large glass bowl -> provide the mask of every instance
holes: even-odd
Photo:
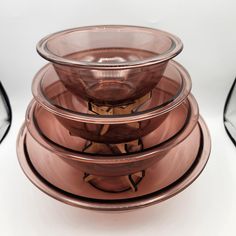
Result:
[[[52,63],[59,77],[68,90],[82,98],[97,104],[104,105],[115,105],[128,103],[143,96],[152,90],[159,82],[164,72],[169,60],[181,52],[183,45],[179,38],[169,33],[156,29],[135,26],[113,25],[102,25],[96,26],[83,27],[61,31],[50,35],[42,39],[37,46],[37,50],[40,55]]]
[[[97,177],[89,182],[85,181],[83,172],[69,165],[55,154],[42,146],[39,142],[35,141],[24,125],[20,131],[17,142],[17,152],[20,164],[27,177],[40,189],[44,192],[58,200],[71,205],[88,209],[101,210],[118,211],[136,209],[158,203],[172,197],[187,187],[197,178],[204,168],[207,162],[210,152],[210,136],[205,123],[200,116],[198,124],[187,137],[180,143],[171,149],[164,157],[149,168],[145,170],[145,174],[140,182],[136,182],[137,191],[132,191],[131,187],[127,183],[127,177]]]

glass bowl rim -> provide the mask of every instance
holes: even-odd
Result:
[[[37,52],[45,59],[53,63],[67,66],[80,67],[87,69],[95,69],[110,70],[125,69],[136,68],[140,67],[153,65],[159,63],[167,61],[176,56],[181,52],[183,48],[183,44],[181,40],[176,36],[172,34],[165,31],[153,28],[141,26],[129,25],[95,25],[91,26],[86,26],[68,29],[56,32],[57,33],[50,34],[41,39],[38,43],[36,47]],[[163,53],[146,59],[130,62],[108,63],[103,63],[85,62],[66,58],[58,55],[52,52],[48,47],[48,43],[49,41],[61,36],[78,31],[101,30],[105,30],[107,29],[113,29],[120,30],[129,29],[138,31],[139,30],[144,30],[148,32],[158,33],[170,39],[172,43],[171,47]]]

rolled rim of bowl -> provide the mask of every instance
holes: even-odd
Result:
[[[148,66],[163,62],[169,60],[177,55],[181,52],[183,48],[183,44],[181,40],[176,36],[167,32],[158,29],[140,26],[126,25],[95,25],[93,26],[87,26],[74,28],[61,31],[51,34],[41,39],[38,43],[36,47],[38,53],[45,59],[53,63],[67,66],[80,67],[91,69],[113,70],[122,69],[126,69],[139,67]],[[62,56],[58,56],[57,54],[52,52],[48,47],[48,43],[49,41],[61,36],[78,31],[101,30],[109,30],[107,29],[120,30],[128,30],[128,29],[137,31],[142,30],[149,32],[158,33],[166,37],[171,40],[172,44],[170,48],[163,53],[146,59],[129,62],[109,63],[87,62],[70,59],[66,58]]]
[[[114,116],[106,115],[96,115],[78,112],[71,111],[62,107],[54,105],[44,94],[41,87],[41,83],[44,76],[47,70],[51,65],[50,63],[44,66],[35,76],[33,80],[32,87],[32,92],[34,97],[37,102],[47,110],[55,115],[59,116],[66,119],[76,121],[94,124],[121,124],[141,121],[150,119],[155,117],[160,116],[170,111],[180,105],[182,102],[190,93],[192,84],[190,75],[184,67],[175,61],[170,60],[172,61],[168,62],[171,63],[176,67],[179,72],[181,76],[182,81],[181,88],[177,95],[173,96],[173,100],[168,101],[168,103],[161,106],[159,106],[143,111],[135,113],[130,114],[118,115]]]
[[[198,105],[193,95],[190,94],[187,99],[189,103],[189,108],[187,121],[182,129],[170,139],[160,144],[144,150],[140,152],[136,153],[125,154],[117,155],[101,155],[97,154],[95,155],[87,153],[77,152],[79,151],[68,150],[61,146],[57,145],[48,139],[45,138],[39,131],[37,127],[34,122],[33,116],[34,110],[36,104],[35,100],[32,100],[27,109],[25,122],[28,130],[30,134],[38,143],[51,152],[59,156],[63,159],[78,161],[86,163],[101,164],[121,164],[144,160],[154,156],[152,155],[163,153],[168,151],[180,143],[188,137],[196,126],[198,122],[199,116],[199,110]]]

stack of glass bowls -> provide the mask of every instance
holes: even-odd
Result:
[[[199,116],[198,105],[191,92],[191,80],[187,71],[178,63],[171,59],[180,53],[183,47],[182,42],[174,35],[155,29],[142,27],[105,25],[85,27],[67,30],[47,36],[40,41],[37,46],[38,53],[51,63],[43,67],[36,75],[33,81],[32,88],[34,99],[29,105],[26,115],[26,119],[18,137],[17,150],[20,163],[25,173],[36,186],[53,197],[66,203],[85,208],[100,210],[124,210],[142,207],[164,200],[174,195],[189,185],[200,173],[206,164],[210,151],[210,138],[204,121]]]

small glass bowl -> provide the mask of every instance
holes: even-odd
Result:
[[[128,103],[143,96],[152,90],[159,82],[164,72],[169,60],[181,52],[183,45],[180,39],[169,33],[156,29],[135,26],[115,25],[102,25],[96,26],[83,27],[61,31],[47,36],[40,41],[37,46],[38,53],[44,58],[52,63],[59,77],[68,90],[75,94],[75,95],[99,105],[118,105]]]
[[[162,124],[168,116],[170,111],[172,111],[179,106],[188,95],[191,89],[191,80],[189,75],[185,69],[177,62],[171,61],[168,65],[161,81],[152,91],[149,99],[128,113],[121,114],[99,115],[91,111],[91,103],[84,100],[74,95],[64,87],[53,67],[49,64],[39,71],[33,80],[32,90],[34,97],[41,106],[53,114],[68,131],[72,135],[96,142],[101,143],[122,143],[131,141],[142,137],[156,129]],[[119,108],[119,112],[123,110],[133,104],[128,104]],[[107,132],[103,132],[105,128]]]

